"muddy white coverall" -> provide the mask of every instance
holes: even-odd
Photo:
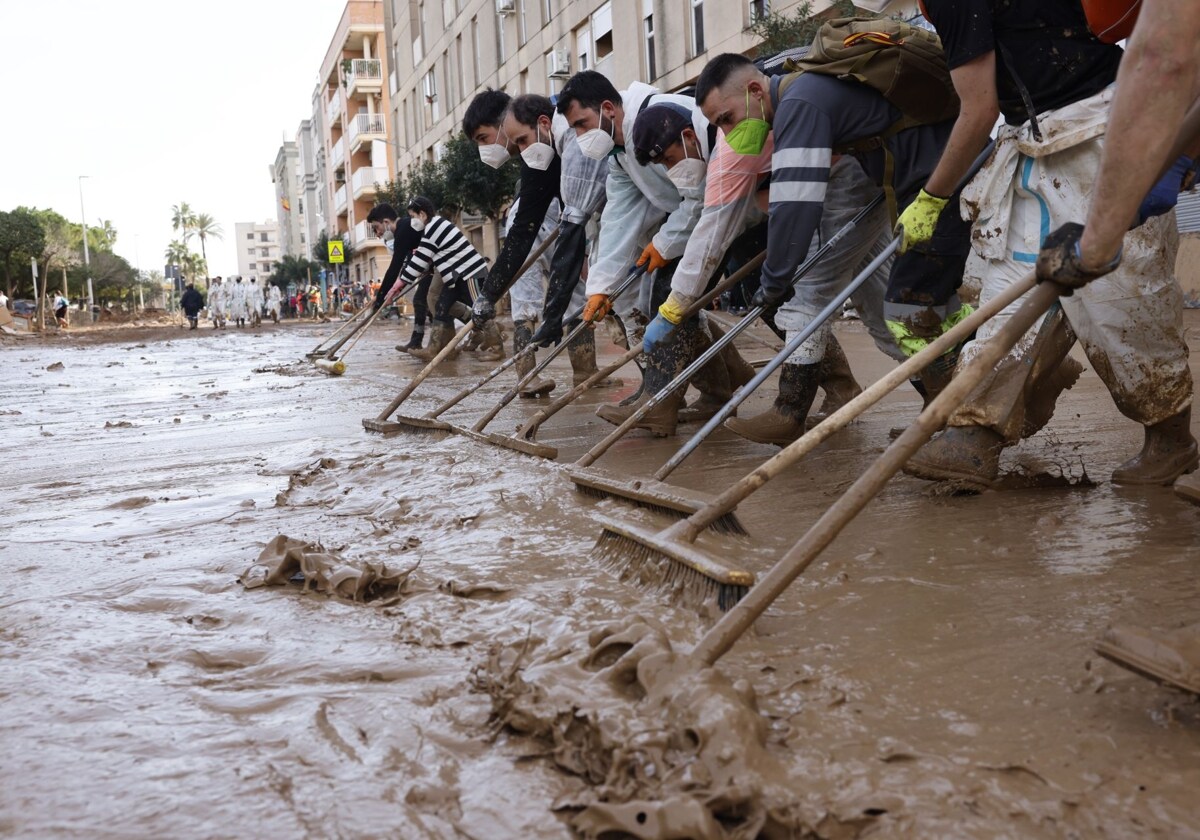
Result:
[[[209,317],[213,322],[218,324],[225,320],[227,311],[227,300],[228,288],[223,281],[214,284],[209,290],[207,298],[207,304]]]
[[[1193,389],[1182,325],[1182,292],[1172,273],[1178,242],[1174,212],[1153,218],[1125,236],[1123,262],[1117,270],[1060,299],[1063,317],[1045,319],[1029,331],[950,421],[953,426],[979,425],[992,428],[1012,443],[1022,435],[1030,393],[1036,390],[1036,375],[1022,357],[1039,341],[1038,357],[1048,352],[1064,358],[1076,336],[1122,414],[1144,425],[1153,425],[1179,413],[1191,403]],[[1036,142],[1029,125],[1000,127],[994,156],[962,193],[962,217],[975,222],[971,245],[983,260],[981,302],[985,302],[1032,270],[1045,236],[1066,222],[1085,218],[1100,162],[1109,109],[1115,88],[1111,87],[1091,97],[1037,116],[1044,140]],[[1021,300],[979,329],[976,342],[966,345],[959,364],[964,366],[975,354],[978,344],[996,333]]]
[[[267,293],[267,313],[277,318],[282,316],[282,296],[278,287],[271,283]]]
[[[247,283],[234,281],[229,288],[228,309],[228,317],[232,320],[243,320],[249,318],[249,312],[247,302]]]

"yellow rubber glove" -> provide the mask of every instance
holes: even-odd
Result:
[[[915,200],[902,212],[893,231],[902,238],[899,250],[901,254],[914,246],[931,240],[938,218],[950,199],[932,195],[922,189]]]
[[[648,274],[667,266],[669,261],[660,254],[652,242],[643,251],[636,264],[639,267],[646,265]]]
[[[589,297],[583,313],[584,320],[592,324],[594,324],[604,319],[611,309],[611,303],[608,295],[602,294],[594,294]]]
[[[686,309],[690,306],[690,302],[684,302],[673,290],[666,300],[659,308],[658,312],[664,319],[677,326],[683,319]]]

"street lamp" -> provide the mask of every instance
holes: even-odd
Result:
[[[85,272],[87,279],[87,296],[89,309],[89,313],[94,321],[95,318],[94,308],[93,285],[90,273],[90,261],[86,220],[86,213],[84,209],[84,201],[82,189],[82,180],[90,176],[82,175],[79,178],[79,188],[81,207],[83,238],[83,248],[85,268]]]

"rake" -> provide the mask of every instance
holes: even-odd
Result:
[[[439,353],[434,356],[427,364],[384,409],[376,418],[363,418],[362,425],[366,430],[381,433],[390,433],[402,430],[402,424],[388,420],[399,407],[440,364],[456,350],[458,345],[473,329],[473,322],[468,321],[455,335]],[[499,294],[506,292],[519,277],[526,272],[559,236],[561,226],[555,228],[529,255],[521,266],[512,276]]]
[[[652,410],[689,382],[692,377],[765,312],[766,307],[755,307],[618,427],[579,459],[568,473],[579,492],[599,498],[616,498],[678,518],[694,514],[704,506],[708,498],[683,488],[667,485],[656,477],[655,484],[636,478],[629,478],[591,467],[595,462]],[[723,420],[729,416],[806,340],[841,309],[843,303],[877,271],[897,251],[900,241],[897,237],[874,259],[799,333],[748,383],[740,388],[719,412],[717,421],[710,421],[690,443],[693,449]],[[792,282],[796,283],[882,202],[882,194],[872,201],[803,263],[794,274]],[[748,533],[731,510],[708,525],[715,530],[742,535]]]

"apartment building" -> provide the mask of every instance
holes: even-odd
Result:
[[[238,274],[247,279],[251,277],[265,278],[272,272],[281,255],[280,246],[280,231],[278,221],[268,220],[261,223],[241,222],[235,224],[235,238],[238,262]]]
[[[325,210],[320,214],[319,227],[332,237],[348,238],[354,251],[342,270],[351,281],[365,281],[382,276],[389,262],[385,243],[373,236],[365,218],[375,202],[376,184],[390,180],[394,165],[389,128],[390,97],[384,81],[391,69],[385,45],[383,0],[348,0],[320,69],[318,86],[314,96],[314,111],[319,110],[319,144],[314,142],[314,177],[322,173]]]
[[[280,235],[280,254],[286,256],[307,256],[305,244],[307,238],[303,229],[304,198],[302,192],[298,143],[294,141],[285,141],[279,148],[274,164],[270,168],[271,179],[275,190],[275,205]]]

